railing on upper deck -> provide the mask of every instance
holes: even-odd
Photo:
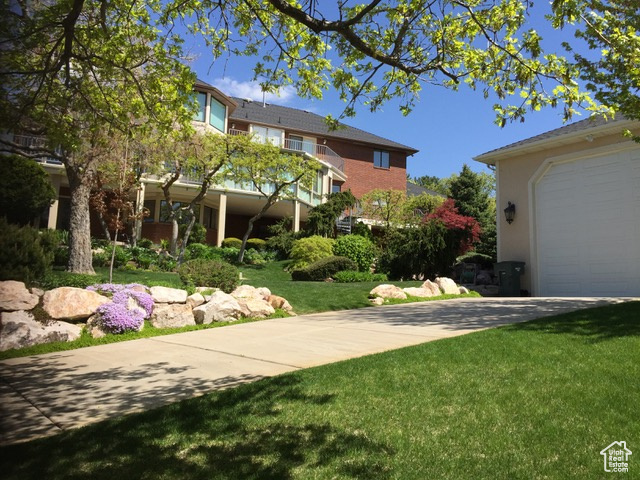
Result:
[[[17,144],[21,147],[30,148],[35,147],[39,148],[45,146],[45,139],[42,137],[30,135],[23,135],[13,134],[13,142]],[[36,161],[43,163],[56,165],[60,165],[63,163],[61,161],[53,157],[47,156],[43,156],[35,158]],[[60,149],[59,147],[55,149],[56,153],[60,153]]]
[[[330,164],[338,169],[344,173],[344,159],[326,145],[321,145],[310,142],[285,138],[283,143],[280,138],[268,138],[255,135],[255,139],[263,143],[269,142],[285,150],[300,152],[305,152],[317,158]],[[249,135],[250,132],[234,129],[228,129],[229,135]]]

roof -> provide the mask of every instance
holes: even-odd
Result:
[[[259,124],[276,126],[310,134],[382,146],[391,149],[403,151],[410,155],[417,153],[416,149],[393,141],[345,124],[340,124],[343,128],[336,130],[329,130],[324,117],[307,111],[265,103],[259,102],[238,98],[233,98],[239,107],[229,116],[230,120],[244,121]]]
[[[215,98],[227,106],[231,113],[237,107],[237,103],[230,97],[225,94],[215,87],[197,78],[194,84],[194,89],[202,91],[208,92]]]
[[[601,116],[594,116],[523,140],[498,148],[474,157],[474,160],[486,163],[492,163],[497,159],[522,152],[541,150],[553,145],[571,143],[585,138],[591,134],[595,135],[599,133],[604,135],[616,130],[621,130],[634,122],[627,119],[621,116],[615,119],[606,119]]]
[[[425,193],[430,195],[443,197],[445,198],[447,196],[435,191],[416,184],[409,181],[407,181],[406,190],[407,196],[418,196]]]

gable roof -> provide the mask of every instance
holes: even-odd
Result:
[[[307,111],[272,104],[253,101],[234,97],[234,101],[239,105],[229,117],[230,120],[234,120],[279,127],[320,136],[370,144],[384,147],[405,152],[409,155],[417,153],[416,149],[345,124],[340,124],[343,128],[333,131],[329,130],[324,117]]]
[[[522,153],[542,150],[552,146],[573,143],[591,136],[591,140],[597,136],[609,134],[617,130],[621,131],[637,123],[620,116],[614,119],[606,119],[601,116],[595,116],[522,140],[473,157],[474,160],[492,165],[496,160]]]

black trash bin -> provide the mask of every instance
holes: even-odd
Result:
[[[499,295],[513,297],[520,296],[520,276],[524,274],[525,262],[515,261],[502,261],[494,264],[494,274],[497,275],[499,282]]]

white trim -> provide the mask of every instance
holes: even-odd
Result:
[[[624,142],[591,149],[574,152],[553,157],[546,158],[530,178],[528,182],[529,212],[529,227],[530,259],[531,263],[530,270],[531,287],[533,296],[539,295],[540,290],[540,282],[538,264],[537,220],[536,215],[536,187],[552,167],[558,165],[600,156],[608,154],[614,154],[626,151],[631,151],[638,148],[638,144],[634,142]]]

